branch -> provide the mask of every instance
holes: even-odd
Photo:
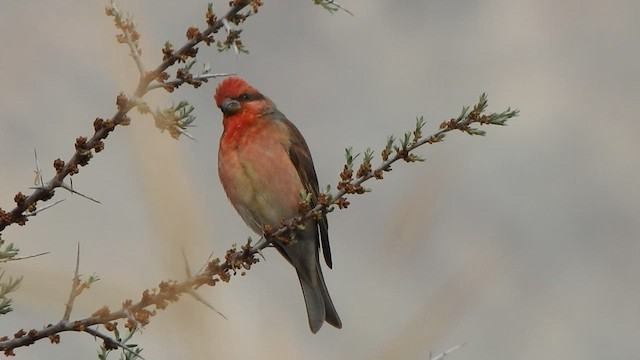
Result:
[[[352,16],[355,16],[352,12],[338,4],[335,0],[313,0],[313,1],[315,5],[319,5],[332,14],[340,10],[341,10],[347,13]]]
[[[95,131],[90,138],[81,136],[76,139],[75,145],[76,151],[66,163],[61,158],[54,161],[55,174],[45,185],[41,180],[39,186],[28,197],[19,192],[14,198],[16,206],[8,212],[0,209],[0,232],[12,224],[26,225],[27,217],[25,212],[35,212],[37,201],[47,201],[53,197],[55,188],[63,187],[65,177],[77,174],[81,166],[86,166],[94,154],[104,149],[104,141],[118,125],[127,126],[131,120],[127,115],[137,104],[121,93],[116,100],[117,111],[108,121],[97,117],[93,124]],[[210,44],[213,39],[211,35],[223,27],[224,21],[239,22],[238,18],[245,19],[239,12],[248,5],[255,6],[251,0],[234,0],[231,8],[221,19],[217,19],[213,13],[207,12],[207,27],[204,31],[188,33],[188,41],[177,51],[166,52],[162,62],[152,71],[145,72],[140,60],[140,51],[136,44],[138,35],[133,28],[133,24],[122,19],[115,8],[107,8],[107,14],[115,17],[116,25],[124,34],[118,36],[118,41],[128,43],[131,53],[141,73],[140,78],[132,97],[141,100],[147,92],[154,88],[149,85],[154,81],[163,82],[168,76],[165,72],[168,68],[178,62],[183,62],[187,59],[197,54],[197,45],[203,42]]]
[[[165,88],[168,86],[176,88],[185,83],[187,81],[184,79],[175,79],[177,80],[166,81],[161,83],[149,85],[148,90],[153,90],[159,88]],[[199,81],[203,81],[212,78],[225,77],[229,76],[236,75],[235,73],[202,73],[204,74],[197,75],[192,77],[192,80]]]
[[[81,286],[81,282],[79,274],[80,249],[80,246],[78,243],[77,250],[76,265],[72,282],[72,286],[69,294],[69,298],[65,306],[65,311],[62,320],[68,322],[72,311],[75,298],[85,289]]]
[[[139,353],[129,348],[126,344],[98,331],[98,330],[91,328],[87,328],[83,331],[89,334],[102,339],[104,343],[102,347],[106,350],[110,350],[114,349],[121,348],[126,352],[133,356],[133,359],[139,358],[145,360]]]
[[[429,360],[441,360],[455,351],[466,345],[466,343],[462,343],[453,347],[438,355],[434,357],[432,357],[431,353],[429,356]]]
[[[28,259],[43,256],[48,254],[51,252],[43,252],[41,253],[35,254],[21,257],[5,258],[0,258],[0,263],[5,263],[11,261],[16,261]]]
[[[404,138],[398,141],[391,135],[381,153],[382,161],[374,170],[371,165],[373,151],[367,150],[354,179],[353,174],[354,156],[348,151],[347,161],[341,174],[338,186],[339,191],[334,195],[324,193],[314,200],[318,203],[313,207],[307,196],[303,196],[300,205],[302,215],[286,220],[282,219],[282,226],[274,231],[265,227],[264,238],[253,246],[250,240],[238,250],[234,244],[225,254],[224,261],[218,258],[211,260],[196,274],[191,277],[189,268],[186,263],[187,278],[181,282],[170,280],[161,282],[156,289],[144,290],[141,297],[135,304],[132,300],[125,300],[120,310],[112,311],[106,306],[93,313],[90,317],[72,322],[67,321],[71,312],[69,305],[64,317],[58,324],[48,326],[40,330],[33,329],[26,333],[20,329],[11,340],[6,336],[0,339],[0,350],[11,355],[15,348],[32,344],[36,341],[47,337],[59,343],[59,333],[67,331],[83,331],[93,325],[104,325],[107,330],[112,331],[117,330],[117,325],[113,321],[120,319],[127,319],[126,328],[133,331],[148,324],[152,316],[172,303],[177,302],[183,294],[195,294],[195,290],[204,285],[213,286],[221,282],[226,282],[239,273],[242,277],[260,259],[256,256],[263,249],[270,246],[273,239],[279,238],[291,231],[295,231],[307,219],[323,216],[337,206],[344,209],[348,207],[347,195],[366,193],[362,184],[372,178],[383,179],[382,173],[391,171],[391,165],[400,160],[411,162],[423,160],[412,152],[420,146],[442,142],[446,133],[457,130],[473,135],[484,135],[483,131],[471,125],[506,125],[506,121],[518,115],[518,111],[508,109],[501,113],[483,114],[487,106],[487,99],[484,93],[471,111],[466,106],[460,115],[440,124],[440,130],[427,137],[422,136],[422,129],[425,123],[420,117],[413,131],[405,133]],[[77,262],[69,304],[85,287],[79,283]],[[459,346],[444,353],[441,359]]]
[[[443,122],[439,125],[440,130],[427,137],[423,137],[422,130],[425,123],[422,117],[417,119],[415,130],[405,133],[403,139],[398,141],[394,136],[389,136],[385,147],[381,152],[382,163],[372,170],[371,162],[374,153],[368,148],[354,178],[353,174],[353,162],[358,155],[353,156],[349,147],[347,151],[347,161],[340,176],[341,180],[337,185],[338,192],[334,195],[327,193],[322,194],[315,200],[316,204],[311,209],[308,203],[301,202],[302,215],[282,222],[281,227],[274,231],[268,227],[264,229],[265,235],[265,240],[258,243],[252,250],[253,254],[268,246],[270,239],[280,237],[297,228],[306,220],[313,217],[325,216],[324,213],[333,210],[333,204],[342,209],[347,208],[349,204],[345,195],[362,194],[368,191],[361,185],[372,178],[383,179],[383,173],[391,171],[391,165],[400,160],[407,162],[417,162],[425,160],[411,152],[426,144],[434,144],[443,141],[447,133],[457,130],[473,135],[485,136],[485,132],[471,125],[494,125],[505,126],[508,120],[519,115],[519,110],[510,108],[500,113],[483,114],[489,104],[486,94],[482,94],[471,112],[466,105],[459,116]],[[399,141],[399,146],[395,145]]]
[[[221,281],[228,282],[232,275],[236,274],[238,270],[250,268],[258,259],[252,260],[252,256],[248,255],[249,247],[244,247],[240,252],[233,247],[227,253],[225,262],[221,264],[219,259],[212,260],[197,274],[181,282],[171,281],[164,281],[159,284],[157,289],[145,290],[139,301],[135,303],[131,300],[125,300],[121,308],[116,311],[111,311],[105,306],[95,312],[89,317],[81,320],[71,321],[62,320],[55,325],[49,325],[40,330],[33,329],[27,332],[22,329],[15,333],[13,340],[6,336],[0,338],[0,351],[4,351],[5,355],[12,355],[15,348],[30,345],[41,339],[48,338],[54,343],[58,343],[60,339],[59,333],[70,331],[84,331],[91,326],[98,325],[104,325],[107,330],[112,331],[118,326],[111,321],[122,319],[128,319],[125,327],[131,331],[148,324],[151,316],[155,315],[156,311],[166,308],[169,304],[178,301],[181,295],[190,293],[204,285],[212,286]],[[70,303],[75,298],[74,294],[82,285],[78,285],[74,275],[74,283],[70,297]],[[65,313],[65,318],[70,312],[69,308]]]
[[[203,285],[214,286],[221,281],[226,282],[239,273],[243,275],[260,260],[256,256],[263,249],[270,246],[272,241],[300,228],[306,219],[323,217],[336,207],[343,209],[348,207],[347,195],[366,193],[362,184],[372,178],[382,179],[384,172],[391,171],[391,165],[399,160],[410,162],[423,161],[412,152],[422,145],[442,142],[447,132],[458,130],[474,135],[485,135],[483,131],[471,125],[505,125],[507,120],[517,115],[518,111],[508,109],[504,112],[484,115],[487,103],[484,93],[471,112],[466,106],[460,115],[442,123],[439,131],[426,138],[422,136],[423,120],[419,118],[414,131],[405,134],[403,139],[397,140],[391,135],[381,153],[382,161],[377,167],[372,168],[373,152],[367,149],[354,178],[354,161],[357,157],[347,150],[347,161],[340,176],[336,195],[327,191],[314,198],[302,193],[299,216],[287,220],[283,219],[278,229],[264,228],[264,237],[254,246],[250,240],[238,250],[234,245],[225,253],[224,262],[218,258],[208,262],[198,273],[192,276],[189,271],[185,280],[179,282],[172,280],[160,282],[157,289],[145,290],[138,301],[125,300],[119,310],[112,311],[106,306],[99,309],[87,318],[70,321],[74,300],[98,278],[91,277],[82,283],[79,273],[79,248],[72,286],[62,319],[55,325],[48,325],[39,330],[33,329],[26,332],[21,329],[14,333],[12,338],[5,336],[0,338],[0,349],[7,355],[12,355],[15,348],[29,345],[41,339],[49,338],[52,343],[59,343],[62,331],[83,331],[105,340],[105,346],[115,345],[123,347],[125,345],[89,327],[102,324],[108,331],[117,331],[116,319],[128,319],[124,326],[131,332],[147,325],[152,317],[160,310],[179,300],[183,294],[189,294],[209,306],[194,292]],[[190,62],[177,71],[177,80],[168,81],[167,69],[176,63],[183,62],[197,55],[196,46],[202,42],[208,45],[213,41],[212,34],[231,23],[238,24],[248,17],[238,13],[245,7],[251,4],[254,14],[261,2],[257,0],[234,0],[230,11],[221,19],[216,19],[210,7],[207,13],[207,28],[201,32],[192,26],[187,32],[188,41],[175,52],[170,44],[165,45],[163,62],[150,72],[145,70],[140,57],[141,53],[137,43],[139,38],[132,21],[123,17],[114,5],[107,9],[108,15],[114,16],[116,25],[123,33],[116,38],[128,46],[140,73],[139,82],[131,99],[120,93],[116,100],[117,112],[108,120],[97,118],[93,123],[95,132],[91,138],[77,137],[75,144],[76,151],[67,163],[59,159],[54,161],[55,175],[45,185],[36,159],[36,175],[39,185],[29,197],[19,193],[13,198],[17,206],[8,213],[0,209],[0,232],[13,223],[24,225],[28,216],[36,214],[45,208],[36,209],[36,203],[53,197],[55,189],[60,187],[76,193],[71,187],[65,184],[64,179],[79,172],[79,167],[87,165],[93,154],[104,150],[103,140],[119,125],[126,126],[131,121],[127,114],[135,107],[142,113],[152,112],[141,99],[150,91],[159,88],[171,91],[185,82],[197,87],[211,77],[215,77],[221,74],[194,76],[188,72],[195,62]],[[167,121],[164,125],[171,131],[170,125],[175,121],[178,133],[184,133],[182,126],[188,127],[190,110],[186,104],[180,104],[167,112],[156,111],[155,117]],[[219,48],[233,47],[240,50],[239,31],[229,29],[224,45],[218,42]],[[332,1],[325,1],[330,5],[338,6]]]

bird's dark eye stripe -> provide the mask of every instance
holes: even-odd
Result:
[[[241,102],[246,101],[244,102],[249,101],[260,100],[264,98],[263,94],[257,93],[243,93],[238,96],[234,99]]]

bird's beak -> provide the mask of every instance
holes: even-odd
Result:
[[[221,111],[226,115],[231,115],[237,112],[241,107],[240,102],[237,101],[229,98],[225,98],[220,106]]]

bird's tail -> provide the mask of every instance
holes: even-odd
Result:
[[[301,286],[307,311],[309,324],[311,330],[314,334],[320,329],[325,321],[337,328],[341,328],[342,324],[337,312],[328,292],[324,279],[320,263],[319,247],[319,234],[316,226],[309,225],[306,229],[298,234],[295,242],[287,245],[283,245],[275,242],[276,248],[290,263],[296,270]]]
[[[342,328],[342,323],[331,299],[325,283],[319,261],[315,261],[315,271],[310,271],[307,277],[296,268],[302,289],[308,316],[309,325],[312,332],[316,334],[325,321],[337,328]]]

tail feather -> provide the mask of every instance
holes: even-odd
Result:
[[[299,275],[300,282],[302,289],[308,316],[309,326],[314,335],[321,328],[325,320],[326,312],[323,294],[318,287],[308,283]]]
[[[321,270],[318,266],[317,268],[315,279],[308,279],[298,272],[298,274],[306,306],[310,329],[315,334],[320,329],[325,321],[337,328],[342,328],[342,324],[328,292]]]
[[[327,288],[324,279],[321,268],[318,262],[318,272],[322,294],[324,302],[325,312],[325,321],[338,329],[342,329],[342,323],[331,299]]]
[[[342,324],[340,319],[331,299],[325,283],[320,262],[319,253],[319,235],[316,227],[309,226],[306,230],[297,237],[296,242],[286,245],[281,245],[276,242],[276,248],[293,266],[296,270],[301,286],[306,306],[310,329],[314,334],[320,329],[325,321],[337,328],[341,328]]]

